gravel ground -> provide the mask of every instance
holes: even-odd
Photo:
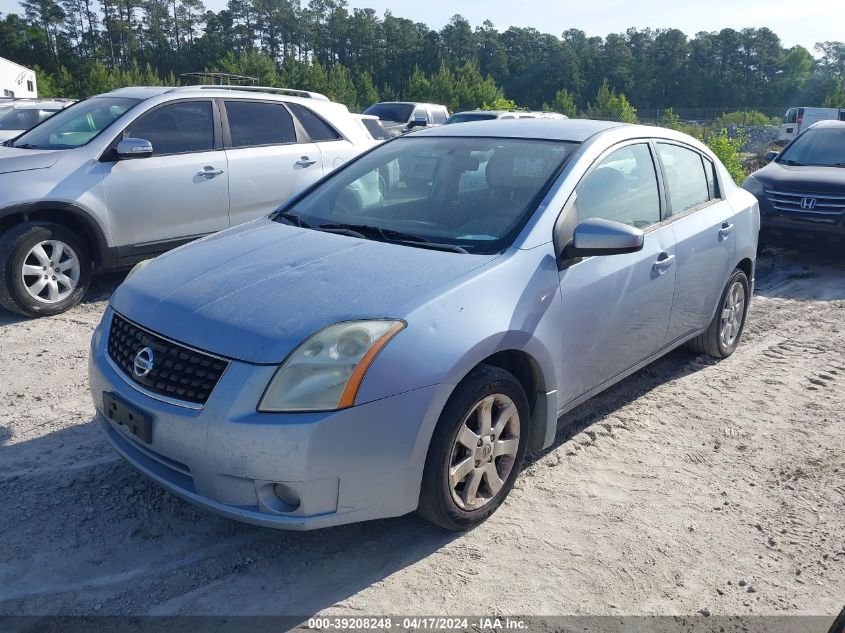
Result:
[[[487,522],[468,534],[447,534],[412,516],[305,533],[284,533],[241,525],[194,508],[141,477],[112,451],[93,423],[86,374],[87,341],[119,277],[100,278],[82,305],[58,317],[27,321],[0,310],[0,535],[0,614],[460,614],[696,614],[700,609],[716,615],[836,615],[845,598],[845,259],[787,251],[769,251],[758,261],[758,290],[740,349],[728,360],[718,363],[681,349],[670,354],[564,417],[554,447],[531,457],[507,503]]]

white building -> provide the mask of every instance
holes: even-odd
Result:
[[[37,97],[36,75],[34,71],[4,58],[0,57],[0,97],[31,98]]]

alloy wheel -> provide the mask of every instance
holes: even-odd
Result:
[[[46,240],[34,245],[24,259],[21,271],[23,284],[28,294],[37,301],[48,304],[58,303],[72,294],[79,284],[81,268],[77,254],[69,245],[59,240]]]
[[[520,417],[516,406],[512,399],[505,394],[497,393],[485,397],[475,404],[462,422],[451,451],[448,478],[452,499],[458,507],[466,511],[477,510],[490,502],[504,485],[512,470],[519,445],[520,431]]]
[[[746,293],[743,284],[739,281],[735,281],[727,293],[723,307],[720,328],[720,338],[722,345],[726,348],[730,348],[736,340],[740,331],[744,314]]]

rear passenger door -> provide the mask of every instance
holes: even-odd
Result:
[[[338,167],[362,150],[346,139],[329,123],[322,117],[305,105],[294,103],[288,103],[287,106],[294,116],[299,126],[300,133],[306,135],[307,139],[316,144],[322,158],[323,171],[326,173]]]
[[[229,224],[233,226],[265,215],[321,177],[324,172],[323,160],[319,149],[303,132],[284,103],[277,101],[265,101],[225,98],[222,102],[223,116],[223,136],[229,171]]]
[[[711,160],[691,147],[673,142],[658,140],[656,145],[668,198],[668,222],[674,231],[677,248],[677,263],[675,295],[666,342],[673,342],[705,328],[711,319],[727,278],[735,263],[735,213],[727,201],[722,199],[715,167]]]

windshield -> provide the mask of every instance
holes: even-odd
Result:
[[[487,113],[459,113],[451,116],[445,123],[449,124],[474,121],[491,120],[498,118],[499,115]]]
[[[811,128],[799,137],[783,151],[777,159],[777,163],[799,166],[816,166],[845,167],[845,125],[835,127],[825,127]]]
[[[393,240],[416,246],[480,254],[494,254],[508,246],[536,208],[559,167],[577,145],[573,142],[473,137],[403,137],[379,147],[342,169],[302,198],[276,215],[275,219],[313,228],[330,229],[373,239]]]
[[[135,99],[103,96],[81,101],[55,114],[41,124],[16,139],[13,146],[29,149],[68,149],[85,145],[132,107],[141,101]]]
[[[413,108],[413,104],[395,103],[377,103],[366,109],[363,114],[373,115],[377,116],[381,120],[386,121],[399,122],[403,123],[409,121]]]
[[[55,113],[57,110],[29,108],[19,108],[0,114],[0,130],[27,130]]]

